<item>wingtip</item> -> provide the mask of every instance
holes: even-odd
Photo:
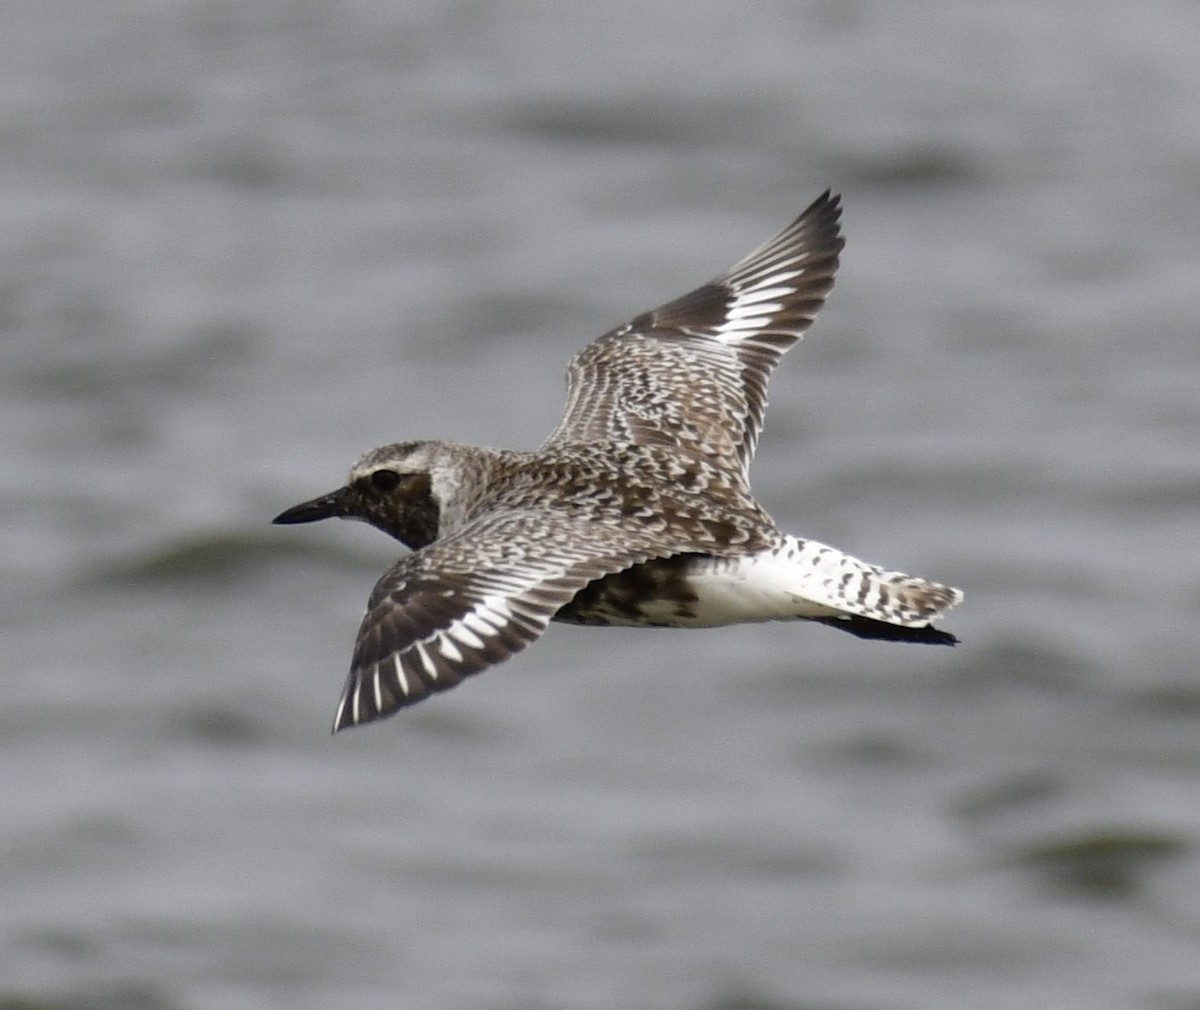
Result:
[[[330,732],[333,736],[351,724],[345,720],[345,703],[344,698],[339,703]]]
[[[840,243],[839,251],[844,242],[840,235],[840,221],[843,210],[840,193],[835,193],[831,188],[827,188],[800,216],[800,220],[809,219],[816,219],[823,225],[831,230],[831,238],[835,238]]]
[[[842,210],[842,195],[829,187],[824,190],[809,206],[801,216],[823,212],[830,214],[835,221],[840,215]]]

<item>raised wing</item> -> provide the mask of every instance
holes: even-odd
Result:
[[[389,716],[401,708],[457,685],[463,678],[501,662],[539,638],[558,609],[589,581],[669,551],[657,549],[650,533],[606,529],[599,539],[593,524],[580,517],[543,511],[491,512],[453,534],[403,558],[376,585],[358,633],[351,669],[334,719],[334,731]]]
[[[544,445],[613,440],[675,445],[705,456],[716,457],[746,474],[762,428],[769,375],[786,350],[800,339],[831,291],[843,241],[839,234],[840,199],[826,191],[791,224],[720,277],[682,297],[646,313],[594,341],[575,356],[568,369],[568,394],[564,416]]]

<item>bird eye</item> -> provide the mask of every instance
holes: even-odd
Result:
[[[388,492],[395,489],[400,482],[400,476],[396,471],[388,469],[380,469],[373,472],[370,476],[371,483],[375,490],[382,492]]]

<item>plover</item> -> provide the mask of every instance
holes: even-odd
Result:
[[[700,627],[783,619],[813,620],[862,638],[953,645],[957,638],[930,625],[963,598],[959,590],[863,562],[827,545],[783,533],[752,495],[748,472],[763,423],[768,375],[808,328],[832,287],[841,249],[839,197],[826,192],[785,229],[716,279],[603,335],[580,351],[569,364],[565,415],[537,451],[498,450],[440,441],[407,441],[375,448],[353,463],[346,486],[282,512],[273,522],[293,525],[334,517],[365,520],[411,550],[381,577],[368,601],[333,731],[385,717],[510,657],[542,635],[551,620],[588,625]]]

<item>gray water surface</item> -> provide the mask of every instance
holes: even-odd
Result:
[[[1200,1005],[1200,395],[1200,11],[1185,2],[806,3],[495,3],[47,0],[7,8],[0,38],[0,558],[5,697],[0,722],[0,1004],[34,1008],[613,1010],[1192,1010]],[[328,736],[361,607],[395,547],[354,523],[275,530],[271,515],[339,483],[354,456],[381,442],[431,435],[520,448],[536,445],[558,418],[566,359],[593,336],[715,274],[779,228],[828,185],[844,193],[847,247],[833,300],[779,372],[753,478],[783,527],[966,590],[955,651],[860,642],[815,626],[756,626],[695,633],[556,628],[514,661],[381,725]]]

